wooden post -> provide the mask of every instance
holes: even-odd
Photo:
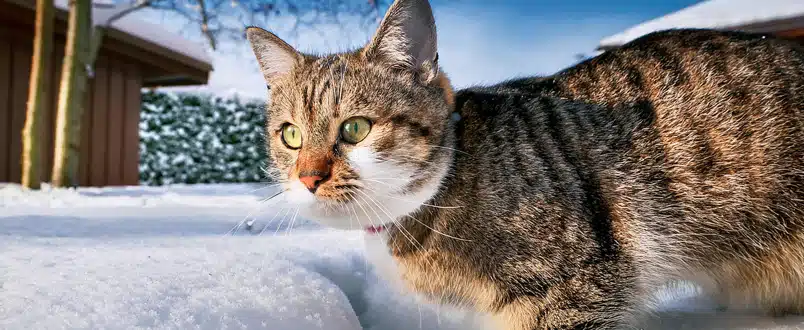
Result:
[[[39,189],[41,181],[41,169],[40,158],[42,150],[42,143],[41,139],[43,114],[47,109],[49,99],[47,90],[52,48],[53,16],[54,9],[53,0],[37,0],[34,47],[31,68],[31,75],[29,81],[29,85],[26,120],[22,135],[23,147],[21,185],[31,189]]]
[[[72,187],[78,185],[78,168],[79,148],[81,132],[80,127],[83,108],[84,95],[87,79],[88,60],[90,53],[90,41],[92,29],[91,18],[91,0],[70,0],[68,30],[59,96],[56,118],[54,161],[52,177],[52,185],[59,187]]]

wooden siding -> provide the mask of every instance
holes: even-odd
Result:
[[[12,67],[11,58],[11,44],[6,40],[0,39],[0,182],[9,181],[8,167],[10,162],[9,151],[11,130],[10,125],[10,111],[11,105],[10,97],[12,93],[11,88],[11,76],[9,73]]]
[[[89,81],[85,108],[82,120],[79,172],[79,184],[85,186],[138,185],[140,89],[143,85],[142,65],[137,61],[115,53],[103,52],[99,56],[94,77]],[[0,33],[0,182],[21,182],[21,133],[24,124],[29,80],[32,48],[30,35],[17,37],[9,33]],[[43,139],[41,164],[43,181],[49,182],[52,166],[56,108],[63,50],[63,38],[56,38],[54,48],[48,97],[53,101],[45,114],[42,135]]]
[[[32,54],[32,47],[18,47],[12,43],[11,52],[11,84],[10,121],[9,156],[15,160],[8,164],[8,177],[11,182],[21,182],[21,160],[20,156],[14,157],[14,155],[21,155],[22,149],[22,137],[21,133],[24,127],[26,113],[25,110],[27,102],[28,92],[28,83],[29,79]],[[22,112],[17,110],[22,108]]]
[[[122,174],[123,182],[127,184],[139,182],[139,124],[141,111],[141,89],[143,78],[139,69],[135,64],[127,63],[125,70],[125,99],[123,108],[128,109],[136,108],[139,111],[125,111],[123,121],[122,150],[126,150],[122,154]]]

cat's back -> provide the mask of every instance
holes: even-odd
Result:
[[[568,149],[580,159],[587,159],[582,169],[597,177],[607,193],[603,198],[622,209],[612,210],[612,214],[640,214],[642,219],[658,226],[657,231],[696,233],[699,226],[706,226],[707,233],[713,237],[707,246],[690,247],[689,251],[704,251],[744,243],[738,239],[747,233],[761,235],[752,239],[759,241],[804,230],[804,85],[804,46],[791,41],[753,34],[704,30],[674,30],[651,34],[548,77],[519,79],[484,88],[471,89],[458,94],[470,100],[491,117],[527,110],[537,117],[543,113],[570,114],[573,120],[547,122],[542,126],[556,131],[561,136],[572,134],[580,135]],[[511,107],[512,102],[530,99],[549,100],[536,107]]]
[[[700,98],[716,96],[719,100],[742,103],[755,101],[764,95],[751,95],[750,92],[764,92],[774,95],[789,97],[789,102],[802,102],[801,92],[804,85],[804,43],[759,34],[725,31],[682,29],[657,32],[639,38],[617,49],[609,51],[558,73],[549,83],[540,85],[556,91],[558,95],[607,105],[637,102],[641,100],[672,101],[678,96]],[[733,91],[724,95],[712,95],[723,90]]]
[[[657,191],[644,197],[654,201],[665,200],[668,207],[687,216],[678,219],[677,230],[693,233],[698,226],[705,226],[721,238],[713,239],[709,248],[744,243],[737,238],[744,235],[759,235],[754,240],[761,241],[804,230],[804,115],[804,45],[795,42],[756,34],[702,30],[672,30],[648,35],[568,69],[547,80],[532,84],[536,93],[601,106],[601,111],[638,113],[645,121],[636,125],[639,129],[632,138],[628,159],[634,177],[642,177],[647,184],[640,187]]]
[[[804,51],[804,45],[793,41],[749,33],[686,29],[665,31],[650,34],[566,70],[551,78],[532,84],[536,93],[596,105],[613,112],[639,112],[646,128],[655,139],[634,140],[634,149],[649,148],[639,143],[656,143],[662,146],[661,152],[666,168],[678,183],[698,192],[705,187],[727,193],[731,189],[751,186],[748,181],[753,180],[755,187],[788,173],[800,184],[804,163]]]
[[[521,97],[562,99],[608,108],[629,108],[649,106],[648,110],[660,120],[675,121],[690,117],[703,116],[730,117],[741,120],[751,116],[783,117],[797,121],[801,128],[804,108],[804,43],[758,34],[697,29],[679,29],[651,33],[622,46],[580,63],[551,76],[516,79],[485,87],[476,87],[459,92],[458,96],[485,103],[487,109],[498,108],[505,111],[504,103],[513,98]]]

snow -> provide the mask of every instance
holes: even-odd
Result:
[[[137,18],[131,12],[112,22],[111,27],[125,33],[142,39],[184,55],[196,60],[210,65],[213,61],[212,57],[207,53],[206,47],[202,44],[191,41],[158,25]],[[94,7],[92,13],[93,24],[106,24],[107,20],[119,12],[125,10],[127,6],[120,6],[107,8],[101,7]],[[69,9],[69,0],[56,0],[54,3],[55,7],[65,11]],[[96,4],[103,3],[98,1],[92,1]]]
[[[443,306],[430,305],[398,290],[396,284],[383,279],[379,274],[392,269],[381,242],[358,231],[344,231],[325,228],[300,218],[291,221],[296,212],[263,200],[277,191],[268,185],[177,185],[166,187],[137,187],[24,190],[17,185],[0,185],[0,329],[288,329],[379,330],[440,329],[483,329],[487,319],[482,315]],[[705,300],[695,299],[694,287],[663,295],[666,302],[644,329],[793,329],[804,327],[804,320],[798,318],[772,319],[745,314],[715,313]],[[254,227],[236,226],[244,220],[252,219]]]
[[[804,27],[804,1],[798,0],[768,0],[764,1],[750,0],[711,0],[701,2],[683,9],[632,27],[620,33],[607,37],[600,41],[599,48],[617,47],[649,33],[674,28],[700,28],[723,29],[737,29],[752,25],[783,21],[790,19],[799,18],[798,27]],[[791,29],[797,26],[784,27]]]

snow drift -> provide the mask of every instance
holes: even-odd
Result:
[[[253,185],[206,185],[157,188],[141,187],[65,190],[26,191],[15,185],[0,186],[0,329],[323,329],[342,330],[365,329],[483,329],[485,318],[481,315],[420,302],[410,295],[403,294],[377,275],[377,270],[365,257],[380,252],[381,244],[367,244],[362,232],[326,229],[298,218],[290,228],[286,223],[293,211],[261,204],[261,197],[270,195],[270,189]],[[647,329],[804,329],[804,320],[795,318],[773,319],[751,315],[716,313],[704,301],[684,299],[695,294],[687,291],[687,295],[666,295],[667,305],[643,326]],[[256,219],[250,231],[244,226],[226,235],[251,212]]]

